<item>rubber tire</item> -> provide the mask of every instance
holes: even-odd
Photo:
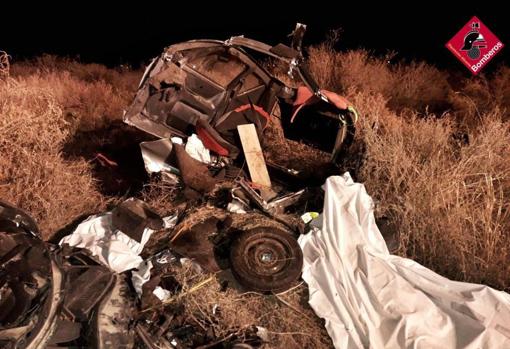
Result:
[[[250,290],[266,293],[272,292],[276,293],[281,292],[289,288],[301,276],[303,261],[303,257],[301,249],[293,233],[274,226],[269,225],[267,226],[258,226],[248,230],[238,232],[231,245],[230,254],[230,264],[231,270],[234,276],[241,285]],[[249,260],[246,251],[246,246],[258,239],[268,239],[277,243],[285,249],[286,255],[284,267],[275,274],[269,275],[258,272],[250,266],[250,261],[253,262],[253,259]]]

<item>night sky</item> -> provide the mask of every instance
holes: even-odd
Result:
[[[373,6],[366,2],[356,7],[346,7],[347,1],[326,2],[314,1],[305,6],[302,1],[285,5],[276,0],[271,3],[250,1],[220,5],[210,2],[202,6],[200,2],[182,1],[176,6],[173,1],[159,2],[145,2],[135,5],[125,2],[115,6],[85,2],[74,2],[67,5],[48,5],[30,6],[30,11],[20,8],[2,12],[2,24],[4,29],[0,33],[0,50],[6,50],[16,59],[28,58],[44,53],[49,53],[74,57],[79,56],[82,61],[103,63],[111,66],[126,63],[136,66],[161,52],[164,47],[176,42],[200,38],[225,39],[233,35],[242,34],[269,43],[288,42],[286,36],[298,21],[309,25],[304,45],[321,42],[329,30],[341,28],[342,32],[337,48],[341,50],[363,47],[381,55],[390,50],[397,51],[399,59],[424,59],[443,68],[468,71],[445,47],[445,43],[474,15],[478,16],[506,46],[488,65],[494,67],[508,61],[510,46],[510,20],[502,0],[492,5],[485,1],[476,6],[465,3],[445,8],[436,4],[411,2],[407,5],[398,7]]]

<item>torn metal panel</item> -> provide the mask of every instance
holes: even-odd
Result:
[[[278,59],[288,66],[289,75],[299,84],[303,85],[317,99],[328,105],[332,116],[329,121],[328,133],[322,136],[325,142],[306,142],[332,154],[332,160],[337,161],[340,156],[340,149],[353,140],[345,135],[354,132],[354,123],[340,114],[348,114],[337,101],[338,97],[321,89],[308,71],[302,55],[302,41],[306,26],[299,23],[293,33],[291,46],[280,44],[273,46],[242,36],[233,37],[223,42],[215,40],[195,40],[169,46],[160,57],[153,61],[145,73],[134,101],[124,116],[125,122],[161,138],[168,138],[174,135],[185,137],[195,132],[207,148],[217,154],[235,159],[239,154],[239,144],[235,127],[249,123],[255,124],[259,138],[277,106],[287,115],[282,117],[291,121],[283,127],[293,127],[293,107],[298,96],[298,89],[288,86],[271,74],[248,54],[253,51]],[[298,115],[299,124],[293,129],[312,129],[317,122],[313,119],[315,115],[322,120],[324,112],[319,108],[322,104],[308,103],[311,117]],[[299,138],[307,135],[291,130],[289,134]],[[337,121],[332,126],[332,119]]]
[[[96,316],[94,317],[95,339],[95,346],[99,349],[117,348],[124,349],[134,348],[134,332],[132,328],[132,324],[135,311],[134,297],[126,281],[125,275],[115,275],[113,286],[110,291],[106,296],[101,298],[101,302],[97,308]]]
[[[40,234],[36,223],[31,216],[24,211],[13,206],[1,200],[0,201],[0,229],[12,229],[15,227],[36,236],[40,236]]]
[[[175,167],[170,164],[170,159],[173,147],[171,140],[167,138],[163,138],[158,140],[145,142],[140,143],[141,152],[145,167],[146,171],[150,173],[168,172],[176,175],[180,175],[179,169]]]
[[[243,179],[238,181],[240,189],[234,189],[233,192],[233,196],[244,203],[244,200],[238,196],[246,196],[249,201],[262,211],[272,216],[284,213],[287,208],[301,202],[305,205],[306,200],[310,198],[310,190],[304,189],[294,192],[278,196],[267,202],[248,182]],[[242,189],[243,195],[238,190]]]
[[[77,320],[84,321],[88,319],[92,310],[96,307],[98,303],[110,290],[114,281],[114,276],[105,266],[88,266],[84,267],[81,266],[67,269],[68,273],[73,277],[71,285],[66,294],[63,306],[63,310],[66,315],[73,320]],[[72,274],[80,274],[77,276]]]
[[[300,52],[302,51],[302,43],[304,35],[306,31],[306,25],[301,23],[297,23],[295,28],[292,34],[292,38],[291,47],[296,50]]]

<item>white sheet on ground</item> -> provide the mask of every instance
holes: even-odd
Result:
[[[322,218],[322,227],[300,237],[299,241],[304,255],[303,278],[309,287],[310,296],[309,303],[318,316],[325,319],[325,326],[336,348],[510,348],[510,295],[483,285],[457,282],[449,280],[411,260],[390,254],[375,222],[372,201],[362,184],[354,183],[348,173],[343,176],[329,177],[325,185],[325,203]]]
[[[59,243],[60,245],[67,244],[74,247],[84,248],[90,251],[102,263],[115,272],[120,273],[141,266],[143,259],[139,256],[154,231],[148,228],[143,231],[142,237],[140,242],[133,239],[121,231],[113,227],[111,211],[105,213],[91,216],[77,226],[73,233],[63,238]],[[165,230],[171,228],[176,224],[177,216],[163,217],[164,226]],[[148,271],[150,277],[150,267]],[[142,274],[146,273],[144,269]]]
[[[142,238],[140,243],[126,235],[122,231],[113,229],[112,225],[111,212],[92,216],[80,223],[72,234],[65,237],[60,241],[60,245],[67,243],[71,246],[88,249],[92,254],[98,258],[100,262],[108,266],[109,268],[118,273],[138,267],[143,260],[139,255],[153,231],[147,228],[142,234]]]

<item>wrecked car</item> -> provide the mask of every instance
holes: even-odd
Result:
[[[190,201],[217,195],[219,185],[228,186],[226,204],[218,205],[205,198],[192,210],[188,211],[171,236],[171,248],[182,254],[193,258],[213,273],[218,270],[225,253],[218,252],[218,245],[226,246],[228,265],[236,279],[246,288],[264,292],[278,292],[286,289],[299,278],[302,265],[302,254],[296,239],[303,228],[299,218],[311,201],[310,189],[288,184],[299,181],[297,171],[275,163],[265,163],[263,154],[264,132],[270,123],[278,121],[286,138],[301,142],[328,154],[331,163],[338,164],[354,136],[357,112],[347,100],[337,94],[320,88],[308,71],[301,49],[302,40],[307,26],[297,23],[290,45],[278,44],[274,46],[240,36],[233,37],[225,41],[211,40],[194,40],[170,46],[148,66],[141,80],[135,99],[124,115],[124,122],[161,139],[139,144],[148,173],[160,172],[176,184],[182,182],[187,197]],[[272,58],[282,63],[293,82],[293,86],[284,83],[255,59],[254,54]],[[219,209],[218,214],[199,220],[194,217],[211,205]],[[219,241],[218,235],[226,236],[227,244]],[[275,172],[283,175],[284,179],[273,177]],[[210,241],[214,236],[217,241],[213,245]],[[248,167],[250,182],[244,167]],[[267,166],[271,167],[271,178]]]
[[[353,138],[357,113],[349,102],[337,94],[320,88],[308,72],[300,47],[306,26],[298,24],[293,34],[291,46],[280,44],[273,46],[239,36],[226,41],[196,40],[170,46],[149,65],[143,77],[134,101],[124,116],[125,122],[160,139],[140,143],[140,149],[147,173],[158,173],[183,194],[185,204],[168,217],[161,217],[142,200],[129,198],[110,211],[88,217],[57,244],[43,242],[35,223],[26,213],[6,203],[0,203],[0,346],[9,348],[74,347],[120,348],[145,347],[192,347],[215,340],[214,336],[204,333],[197,339],[191,339],[197,331],[186,327],[166,310],[167,303],[180,287],[172,275],[172,263],[187,258],[207,272],[229,271],[241,288],[264,293],[277,293],[288,289],[300,278],[304,256],[296,238],[306,229],[301,215],[321,210],[322,190],[301,183],[297,171],[275,163],[266,164],[263,153],[265,129],[277,119],[286,137],[328,153],[332,164],[338,164]],[[261,54],[282,62],[293,82],[292,86],[285,84],[253,58],[252,54]],[[242,335],[251,341],[232,338],[233,343],[245,345],[259,343],[261,336],[251,329]]]
[[[337,94],[320,88],[308,71],[301,49],[301,42],[307,26],[298,23],[292,35],[292,45],[277,44],[273,46],[241,36],[235,36],[225,41],[211,40],[194,40],[170,46],[147,67],[134,101],[123,117],[125,122],[160,138],[169,138],[173,136],[187,137],[195,132],[207,148],[218,155],[235,158],[240,154],[236,129],[238,125],[253,123],[261,140],[264,128],[275,118],[280,118],[286,138],[304,142],[330,154],[332,162],[339,162],[343,151],[353,141],[357,112],[349,102]],[[250,55],[251,53],[273,58],[283,63],[289,76],[298,87],[288,86],[272,74]]]

